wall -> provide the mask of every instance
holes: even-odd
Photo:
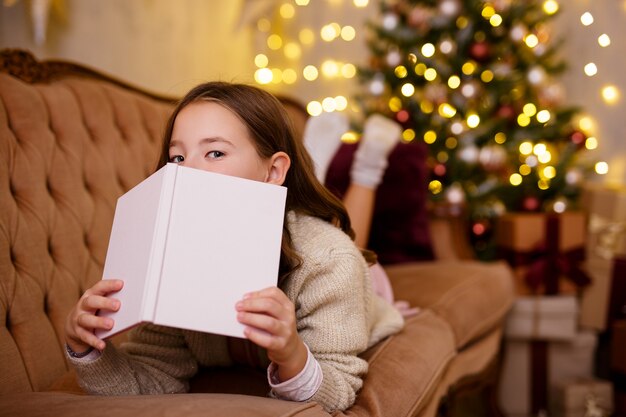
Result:
[[[214,1],[198,0],[75,0],[53,1],[53,5],[62,5],[61,10],[51,8],[47,40],[43,46],[36,45],[33,39],[30,15],[27,7],[31,2],[22,0],[11,7],[0,7],[0,47],[19,47],[32,50],[38,58],[62,58],[86,64],[140,86],[157,92],[180,95],[199,82],[212,79],[252,81],[251,32],[248,28],[237,29],[237,24],[243,0]]]

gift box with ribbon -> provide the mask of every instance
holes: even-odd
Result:
[[[546,411],[554,399],[552,397],[555,388],[567,381],[592,379],[594,370],[594,356],[597,343],[597,337],[595,333],[590,331],[584,331],[576,334],[572,340],[567,342],[553,342],[530,340],[519,340],[505,339],[502,368],[498,392],[500,406],[508,417],[536,415],[542,411]]]
[[[611,352],[611,357],[610,361],[612,370],[626,376],[626,320],[617,320],[612,325],[612,333],[610,350]]]
[[[540,294],[552,295],[557,294],[574,294],[591,282],[589,276],[581,267],[585,257],[585,247],[587,219],[584,212],[566,212],[561,214],[553,213],[509,213],[500,218],[497,225],[497,241],[499,254],[513,266],[516,280],[516,290],[519,295]]]
[[[578,327],[578,299],[572,295],[559,295],[557,296],[520,296],[516,298],[515,302],[506,319],[504,334],[507,339],[526,340],[570,341],[576,336]]]
[[[550,407],[551,416],[558,417],[609,417],[614,408],[613,393],[613,385],[610,381],[592,378],[590,379],[585,378],[581,379],[576,378],[574,379],[561,381],[551,388]]]
[[[590,328],[601,331],[607,330],[613,321],[622,318],[626,318],[626,189],[613,189],[597,186],[589,186],[584,189],[581,201],[583,206],[589,212],[588,235],[584,268],[592,279],[591,284],[582,292],[581,303],[580,326]]]

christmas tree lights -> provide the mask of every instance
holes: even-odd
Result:
[[[597,146],[597,140],[576,123],[577,109],[562,106],[563,91],[556,79],[566,66],[557,56],[558,46],[548,23],[559,11],[559,4],[555,0],[515,2],[508,0],[396,0],[381,3],[380,18],[370,25],[369,45],[371,56],[370,65],[360,69],[360,79],[365,91],[357,97],[365,113],[383,112],[403,125],[405,141],[422,140],[428,145],[431,177],[428,186],[435,209],[445,208],[452,215],[466,214],[470,220],[470,231],[478,253],[488,257],[494,220],[507,211],[562,211],[575,207],[582,178],[595,167],[579,157],[582,153]],[[620,95],[607,85],[603,91],[607,103]],[[602,173],[608,169],[607,165],[597,164],[594,171]],[[610,45],[609,35],[598,40],[600,45]],[[584,71],[595,72],[591,66]]]

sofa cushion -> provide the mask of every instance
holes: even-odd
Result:
[[[416,416],[431,401],[435,391],[450,363],[456,355],[452,330],[446,322],[432,312],[424,310],[415,317],[408,319],[402,332],[390,337],[380,344],[364,353],[363,357],[368,360],[369,370],[356,402],[345,414],[351,416],[384,417],[388,416],[405,417]]]
[[[391,281],[395,298],[408,301],[412,305],[430,309],[450,324],[455,334],[456,346],[459,350],[501,323],[513,302],[513,279],[511,271],[505,262],[487,263],[476,261],[437,261],[389,266],[385,268]]]
[[[423,143],[398,144],[389,156],[389,164],[382,181],[377,190],[368,247],[377,253],[380,263],[384,265],[433,259],[427,208],[427,191],[426,180],[428,176],[426,165],[427,150]],[[326,179],[326,186],[336,195],[342,199],[350,183],[350,168],[358,144],[342,144],[329,167]]]

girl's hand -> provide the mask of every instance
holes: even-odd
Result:
[[[110,293],[119,291],[123,286],[123,281],[119,280],[101,280],[85,292],[68,316],[65,327],[65,334],[66,342],[71,349],[78,353],[86,351],[91,347],[99,350],[103,350],[105,346],[105,342],[97,337],[93,332],[97,329],[108,330],[112,328],[114,323],[113,319],[106,317],[99,317],[95,315],[98,310],[109,311],[118,311],[120,307],[120,301],[115,299],[107,298],[106,295]]]
[[[237,316],[239,322],[247,326],[244,330],[244,333],[252,342],[268,350],[268,358],[278,366],[278,377],[281,382],[290,379],[298,374],[305,366],[308,353],[306,347],[297,333],[296,325],[295,308],[293,304],[281,290],[275,287],[270,287],[260,291],[247,294],[243,299],[236,304]]]

